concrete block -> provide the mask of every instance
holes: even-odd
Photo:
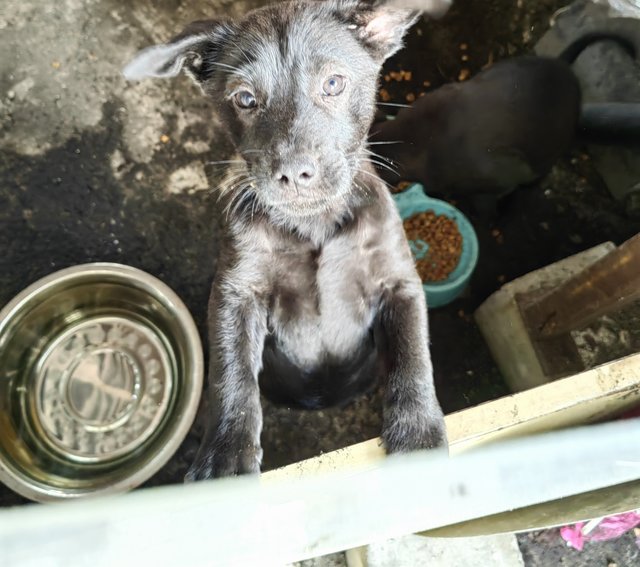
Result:
[[[550,290],[591,265],[616,247],[613,243],[608,242],[591,249],[525,275],[507,284],[485,301],[475,313],[476,321],[506,382],[512,391],[518,392],[545,384],[549,381],[543,370],[524,324],[516,298],[518,294],[530,293],[536,290]]]
[[[500,535],[496,536],[465,538],[427,538],[419,536],[409,536],[371,545],[366,548],[366,562],[362,567],[438,567],[442,566],[469,567],[485,566],[498,567],[525,567],[515,535]],[[357,567],[350,562],[348,567]]]

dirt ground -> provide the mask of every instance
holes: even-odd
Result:
[[[213,119],[208,103],[186,79],[128,86],[119,75],[119,69],[138,48],[171,37],[182,23],[219,13],[240,13],[263,2],[164,0],[146,4],[103,0],[64,0],[54,4],[35,0],[9,1],[6,15],[0,16],[0,51],[15,54],[0,61],[0,306],[34,280],[63,267],[91,261],[115,261],[139,267],[164,280],[185,300],[202,332],[217,236],[215,195],[209,188],[207,163],[224,155],[229,146]],[[471,216],[480,240],[481,260],[466,294],[452,305],[429,313],[438,395],[447,413],[505,395],[507,390],[471,317],[475,309],[504,282],[607,240],[620,243],[640,230],[640,222],[627,217],[599,178],[584,147],[578,143],[541,183],[517,191],[502,202],[499,215],[492,223],[476,218],[466,202],[456,204]],[[411,70],[411,80],[382,82],[391,103],[406,103],[426,89],[473,75],[489,62],[529,51],[548,27],[550,16],[567,2],[557,0],[460,0],[442,21],[418,24],[408,37],[407,48],[387,63],[384,72]],[[376,392],[344,409],[310,413],[265,405],[264,466],[269,469],[377,436],[380,428],[380,393]],[[594,544],[581,554],[566,549],[556,534],[520,536],[520,543],[528,567],[560,565],[606,567],[611,561],[622,567],[637,565],[637,548],[631,536],[610,544]],[[180,482],[200,440],[203,412],[177,456],[148,485]],[[20,504],[22,500],[0,486],[0,505]]]

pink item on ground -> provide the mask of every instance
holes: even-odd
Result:
[[[640,525],[640,509],[633,512],[595,519],[588,522],[582,522],[572,525],[560,528],[560,534],[567,544],[580,552],[583,548],[586,541],[605,541],[615,539],[623,535],[628,531]],[[631,419],[640,417],[640,406],[637,406],[616,418],[622,420],[627,419]],[[636,537],[636,543],[640,548],[640,537]]]
[[[585,541],[603,541],[615,539],[623,535],[628,531],[640,525],[640,511],[617,515],[590,522],[581,522],[571,526],[566,526],[560,529],[560,535],[566,541],[568,545],[579,551],[583,549]]]

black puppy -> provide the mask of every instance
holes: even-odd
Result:
[[[259,386],[277,400],[313,409],[346,401],[369,387],[379,375],[387,379],[382,437],[388,451],[406,451],[446,444],[443,415],[434,390],[424,294],[396,207],[368,158],[367,135],[374,115],[378,76],[383,61],[399,49],[405,32],[416,20],[419,13],[384,2],[332,0],[287,2],[253,11],[240,21],[195,22],[171,43],[142,51],[124,71],[127,78],[168,77],[185,70],[213,100],[238,152],[231,183],[222,189],[228,212],[209,309],[211,415],[208,430],[187,480],[259,471],[262,452],[260,445],[262,418]],[[423,0],[422,5],[440,8],[443,2]]]
[[[590,33],[571,44],[557,59],[527,56],[501,61],[466,82],[446,85],[423,96],[410,107],[402,109],[395,119],[376,123],[371,129],[371,139],[380,155],[392,162],[396,169],[380,167],[379,172],[387,182],[394,183],[401,179],[420,181],[428,192],[460,196],[502,195],[521,185],[535,181],[547,173],[559,157],[570,148],[578,133],[604,138],[612,132],[622,141],[638,135],[638,119],[640,112],[638,105],[599,104],[581,108],[581,88],[569,64],[591,43],[605,39],[614,39],[632,53],[636,52],[635,37],[626,38],[621,30],[617,33]]]

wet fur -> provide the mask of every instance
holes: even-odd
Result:
[[[283,403],[312,409],[345,403],[370,387],[380,377],[386,382],[382,437],[388,451],[405,451],[446,445],[443,415],[434,392],[425,299],[397,210],[383,182],[375,173],[367,146],[367,134],[374,115],[378,76],[383,60],[400,48],[403,35],[418,14],[379,3],[348,1],[308,2],[295,0],[254,11],[239,22],[196,22],[171,43],[140,54],[124,72],[131,78],[174,75],[185,69],[212,99],[238,153],[227,182],[221,189],[226,221],[216,276],[209,303],[209,387],[211,406],[207,432],[187,479],[192,480],[259,471],[262,452],[260,391]],[[324,98],[319,94],[325,77],[336,73],[347,77],[347,90],[338,97]],[[233,91],[250,87],[260,105],[249,113],[234,106]],[[303,170],[314,173],[287,185],[281,173]]]

